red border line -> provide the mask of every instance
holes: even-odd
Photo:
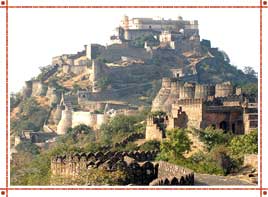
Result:
[[[7,6],[0,6],[0,8],[6,8],[4,7],[13,8],[262,8],[268,8],[268,6],[261,6],[263,5],[257,6],[160,6],[162,5],[158,6],[121,6],[84,6],[26,6],[11,6],[5,5]]]
[[[9,119],[8,114],[9,110],[8,108],[9,104],[9,100],[8,85],[8,0],[6,0],[6,197],[8,197],[8,179],[9,173],[8,175],[9,163],[8,157],[9,151],[8,152],[9,144],[8,139],[9,129],[9,125],[8,127]]]
[[[268,6],[262,6],[262,0],[260,0],[260,6],[8,6],[8,0],[6,0],[6,6],[0,6],[0,8],[6,8],[6,188],[0,188],[2,190],[6,190],[6,196],[8,196],[8,190],[260,190],[260,196],[262,197],[262,190],[268,190],[268,188],[262,188],[262,8],[268,8]],[[29,188],[9,188],[8,173],[9,166],[8,155],[8,148],[9,144],[8,139],[9,129],[8,124],[9,119],[8,114],[8,105],[9,107],[8,94],[8,8],[259,8],[260,10],[260,187],[250,188],[244,187],[246,188],[228,188],[194,187],[185,188],[181,187],[173,188],[172,187],[166,188],[157,187],[159,188],[149,188],[151,187],[143,188],[134,187],[122,188],[116,188],[118,187],[110,188],[104,188],[106,187],[100,188],[93,187],[87,188],[78,188],[80,187],[72,188],[63,188],[59,187],[53,188],[39,188],[37,187],[33,188],[27,187]]]
[[[165,188],[157,187],[152,188],[152,187],[143,188],[135,187],[120,188],[114,187],[115,188],[110,187],[110,188],[105,187],[101,188],[93,188],[95,187],[89,188],[62,188],[58,187],[60,188],[8,188],[8,190],[253,190],[251,191],[257,190],[261,190],[264,188],[211,188],[193,187],[185,188],[176,187],[178,188],[171,187]]]
[[[258,188],[260,187],[252,188],[212,188],[194,187],[184,188],[186,187],[182,187],[172,188],[174,187],[163,188],[159,187],[155,188],[149,187],[145,188],[131,187],[124,188],[116,187],[109,187],[111,188],[104,187],[100,188],[92,187],[85,188],[87,187],[82,188],[76,187],[75,188],[71,187],[64,187],[44,188],[34,187],[36,188],[24,187],[21,188],[17,187],[11,187],[7,188],[0,188],[0,190],[238,190],[236,191],[250,190],[254,191],[255,190],[268,190],[268,188]]]
[[[262,140],[262,52],[263,54],[262,47],[262,9],[263,5],[262,0],[260,0],[260,75],[259,73],[260,81],[260,114],[260,190],[260,197],[262,197],[263,193],[262,186],[263,186],[262,173]]]

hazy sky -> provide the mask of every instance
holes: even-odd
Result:
[[[39,73],[39,67],[49,65],[53,56],[69,53],[74,53],[83,50],[84,44],[93,43],[105,44],[109,42],[109,38],[116,26],[118,26],[122,16],[126,14],[130,17],[153,17],[158,16],[166,18],[174,18],[180,15],[186,20],[199,20],[200,38],[210,39],[213,47],[218,47],[229,55],[231,63],[242,69],[245,66],[253,66],[257,72],[259,68],[259,9],[9,9],[9,71],[10,91],[19,91],[24,85],[24,81],[28,80],[35,76]]]

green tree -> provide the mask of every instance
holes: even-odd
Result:
[[[248,75],[255,77],[257,76],[257,72],[251,67],[250,66],[246,66],[245,68],[244,66],[244,72],[247,76]]]
[[[259,131],[255,130],[247,134],[239,136],[236,136],[231,140],[229,148],[230,148],[232,154],[235,155],[240,156],[246,154],[257,154],[258,152],[258,132]]]
[[[143,48],[146,41],[153,42],[158,42],[158,40],[151,34],[149,35],[145,35],[138,37],[133,41],[132,40],[132,45],[139,48]]]
[[[185,158],[184,157],[183,154],[190,150],[191,145],[192,143],[188,137],[188,136],[185,130],[183,129],[173,129],[167,131],[167,140],[163,141],[163,142],[160,146],[160,154],[159,158],[162,159],[170,161],[174,161]]]
[[[107,123],[102,125],[100,129],[101,130],[102,140],[107,143],[111,143],[112,141],[112,137],[114,134],[121,133],[127,133],[134,132],[135,130],[135,125],[138,121],[136,117],[132,116],[118,115],[113,118]]]
[[[232,134],[230,133],[224,133],[224,131],[220,129],[215,129],[211,127],[208,127],[204,130],[199,131],[199,136],[201,140],[202,141],[206,144],[207,148],[209,151],[214,147],[220,144],[228,144],[231,138],[232,138]]]
[[[241,84],[240,87],[242,88],[242,92],[247,94],[251,94],[258,95],[258,83],[243,83],[245,84]]]

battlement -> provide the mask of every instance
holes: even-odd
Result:
[[[157,155],[158,151],[140,151],[118,152],[114,152],[108,151],[104,153],[102,152],[76,153],[68,155],[59,155],[51,158],[51,168],[52,176],[55,177],[59,176],[68,178],[72,177],[74,179],[79,176],[81,172],[95,168],[103,169],[109,172],[120,170],[126,172],[126,179],[124,184],[148,185],[154,180],[158,178],[162,179],[166,177],[172,176],[176,177],[180,181],[176,182],[172,182],[173,185],[194,185],[194,177],[193,172],[185,168],[164,162],[160,161],[155,163],[151,162]]]
[[[204,103],[204,99],[200,98],[196,99],[185,99],[177,100],[176,104],[179,105],[187,106],[187,105],[191,106],[190,105],[202,104]]]
[[[216,84],[215,89],[215,97],[227,97],[231,95],[233,95],[234,91],[233,86],[230,82],[224,82],[226,83]]]
[[[51,158],[51,162],[54,163],[61,163],[65,164],[67,162],[85,162],[96,161],[100,161],[103,163],[108,160],[112,158],[119,160],[123,158],[124,156],[128,156],[133,158],[141,162],[144,161],[149,161],[153,160],[156,156],[158,152],[158,151],[154,150],[156,151],[123,151],[125,152],[119,151],[115,151],[100,152],[102,151],[94,152],[90,152],[86,153],[86,152],[79,153],[77,152],[73,154],[71,154],[57,155]]]

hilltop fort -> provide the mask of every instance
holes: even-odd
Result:
[[[143,131],[132,135],[120,142],[102,147],[102,152],[92,153],[81,153],[58,155],[51,159],[51,166],[52,176],[57,177],[61,176],[64,180],[77,179],[81,171],[93,168],[99,168],[111,172],[119,169],[127,173],[128,179],[124,184],[148,185],[194,185],[194,171],[169,163],[152,161],[156,157],[157,151],[150,152],[114,152],[109,149],[125,146],[130,142],[139,140],[143,143],[154,140],[162,142],[167,139],[167,130],[176,129],[204,129],[208,127],[222,130],[224,134],[230,131],[233,135],[242,135],[250,133],[258,128],[258,100],[256,94],[244,91],[242,84],[257,84],[257,78],[238,69],[230,64],[228,55],[217,48],[212,47],[209,40],[200,40],[198,21],[184,20],[180,15],[177,19],[149,18],[131,18],[124,16],[110,38],[111,44],[106,46],[94,43],[84,45],[82,50],[73,54],[64,54],[52,57],[51,65],[43,67],[40,74],[36,77],[26,82],[20,94],[22,99],[11,108],[12,124],[11,128],[14,140],[12,153],[16,154],[16,147],[23,142],[30,142],[46,150],[59,138],[68,134],[71,129],[81,125],[85,125],[92,129],[97,139],[102,126],[118,115],[134,115],[149,107],[151,112],[142,122],[145,126]],[[23,102],[31,98],[35,99],[38,105],[44,108],[41,121],[34,121],[27,125],[32,128],[21,129],[25,124],[15,123],[25,112]],[[257,155],[252,155],[246,161],[256,167]],[[176,170],[174,174],[171,169]]]

